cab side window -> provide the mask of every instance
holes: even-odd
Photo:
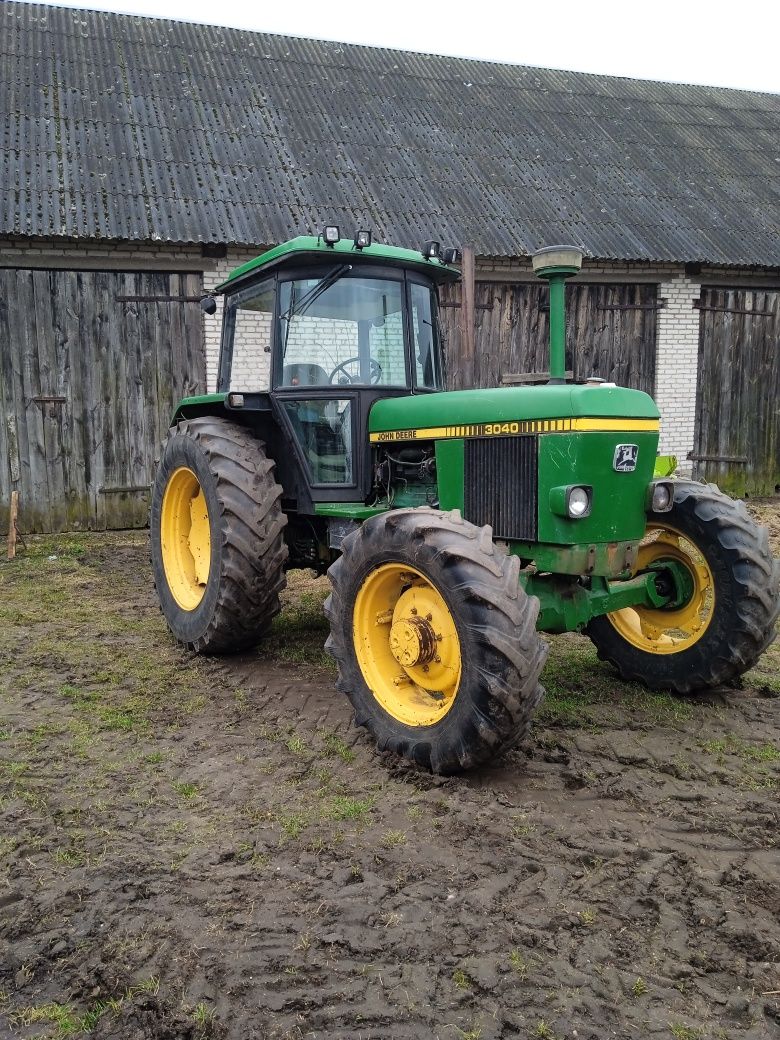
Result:
[[[275,286],[274,281],[270,279],[227,298],[223,337],[223,349],[220,370],[220,388],[224,391],[264,392],[270,389],[271,350]]]

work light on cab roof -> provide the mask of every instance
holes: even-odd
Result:
[[[579,272],[583,254],[577,246],[549,246],[533,255],[533,270],[549,285],[550,371],[547,383],[529,374],[529,385],[447,392],[438,293],[460,277],[454,254],[432,239],[420,250],[377,244],[365,230],[343,240],[336,225],[279,245],[236,269],[203,303],[209,314],[224,297],[217,392],[180,402],[160,459],[151,505],[151,545],[155,582],[166,621],[177,639],[199,653],[226,653],[257,645],[278,610],[287,568],[305,568],[330,575],[328,650],[338,662],[339,685],[382,750],[397,753],[434,772],[451,773],[499,755],[524,737],[543,694],[540,677],[547,650],[538,632],[583,631],[625,678],[684,694],[727,683],[753,665],[772,639],[780,602],[778,567],[769,554],[767,539],[739,505],[712,487],[673,478],[668,457],[655,475],[660,415],[649,395],[592,377],[565,382],[565,281]]]

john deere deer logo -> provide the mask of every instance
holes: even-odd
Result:
[[[618,444],[615,449],[613,461],[613,467],[616,472],[633,472],[636,468],[638,453],[638,445],[632,444]]]

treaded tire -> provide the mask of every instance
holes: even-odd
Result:
[[[218,417],[203,417],[181,422],[171,429],[163,448],[153,488],[150,515],[151,555],[155,584],[163,613],[174,637],[191,649],[204,653],[226,653],[254,647],[280,608],[279,594],[286,584],[284,568],[288,552],[282,533],[287,520],[280,507],[281,488],[274,480],[274,463],[266,457],[263,444],[244,428]],[[208,509],[211,551],[209,572],[202,601],[192,610],[183,610],[170,591],[163,564],[161,542],[161,511],[163,496],[170,477],[180,467],[187,467],[198,477]]]
[[[775,637],[775,626],[780,610],[780,563],[772,558],[766,529],[755,524],[741,501],[732,500],[714,485],[676,479],[672,511],[665,513],[648,513],[649,520],[678,529],[703,555],[714,577],[714,611],[708,626],[697,642],[675,654],[658,654],[641,650],[625,640],[606,616],[594,618],[584,630],[596,647],[599,658],[612,664],[624,679],[637,681],[652,689],[667,689],[682,695],[726,684],[752,667]]]
[[[392,510],[369,520],[344,540],[341,557],[328,570],[333,589],[324,606],[332,630],[325,647],[339,665],[338,689],[349,697],[355,710],[355,723],[371,732],[380,751],[393,751],[436,773],[447,774],[475,766],[514,745],[527,734],[533,714],[545,694],[538,679],[547,655],[547,647],[536,632],[539,601],[526,595],[519,583],[520,559],[501,553],[493,544],[491,527],[479,528],[463,520],[457,510],[445,513],[425,508]],[[354,650],[353,618],[356,597],[367,575],[387,562],[412,566],[431,582],[443,598],[454,621],[461,647],[461,679],[451,709],[434,725],[408,726],[388,713],[368,687]]]

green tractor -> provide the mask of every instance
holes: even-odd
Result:
[[[345,240],[330,226],[318,237],[297,237],[240,266],[215,292],[225,298],[217,393],[181,400],[161,454],[151,504],[151,555],[161,608],[174,637],[198,653],[226,653],[255,647],[278,611],[287,568],[309,568],[329,575],[333,590],[324,607],[331,626],[326,646],[338,663],[338,687],[353,703],[356,724],[367,728],[379,745],[438,773],[458,772],[498,754],[524,738],[543,693],[540,677],[548,649],[539,632],[583,631],[623,677],[683,695],[727,683],[754,665],[773,638],[779,605],[780,568],[770,554],[766,532],[752,523],[744,507],[709,485],[655,476],[660,414],[648,395],[593,378],[580,385],[564,380],[564,284],[582,262],[577,250],[555,246],[535,254],[534,269],[550,283],[550,381],[545,385],[445,392],[445,363],[437,315],[437,287],[459,277],[455,253],[430,242],[420,252],[372,243],[368,231]],[[208,314],[218,307],[213,293],[201,302]]]

